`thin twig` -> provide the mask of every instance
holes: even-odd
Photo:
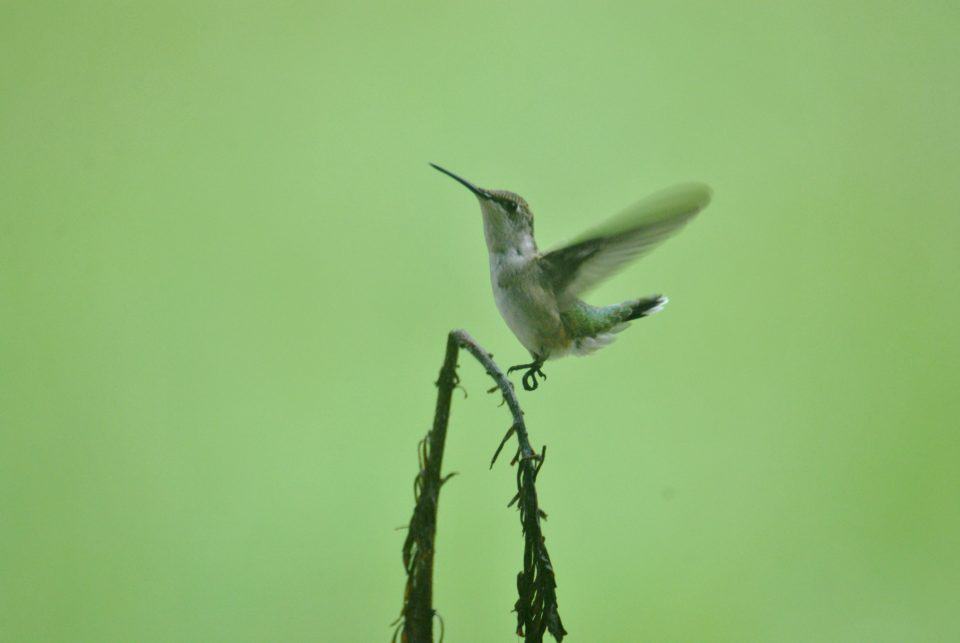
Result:
[[[448,478],[440,474],[449,416],[452,391],[459,383],[456,371],[459,348],[465,349],[479,361],[500,390],[513,418],[513,424],[498,448],[491,465],[508,439],[515,433],[518,442],[517,497],[510,503],[517,502],[525,541],[522,572],[517,577],[518,598],[514,607],[517,614],[517,632],[527,643],[541,642],[547,630],[559,643],[565,635],[557,607],[555,576],[539,521],[547,515],[539,508],[535,484],[545,452],[538,456],[531,446],[521,410],[512,385],[490,356],[466,331],[456,330],[449,333],[444,361],[437,383],[438,393],[434,423],[419,452],[420,471],[415,481],[415,507],[403,549],[403,561],[408,574],[401,617],[402,638],[403,643],[433,643],[432,625],[435,612],[432,605],[432,578],[437,509],[440,487]]]

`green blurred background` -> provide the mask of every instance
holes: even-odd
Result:
[[[547,385],[522,397],[534,443],[550,445],[540,491],[570,641],[939,641],[960,639],[960,455],[958,383],[960,292],[960,9],[956,2],[585,3],[119,2],[7,2],[0,5],[0,634],[3,641],[385,641],[402,604],[401,526],[410,518],[417,443],[429,427],[446,331],[464,326],[506,366],[527,357],[493,307],[478,205],[466,191],[427,167],[434,160],[486,187],[514,189],[531,201],[545,248],[573,236],[637,198],[680,180],[703,180],[715,187],[715,202],[683,234],[591,295],[596,304],[664,291],[673,303],[594,357],[549,363]],[[435,600],[451,641],[510,641],[521,541],[511,468],[486,465],[509,420],[477,365],[464,357],[461,372],[470,398],[455,397],[446,469],[460,471],[441,497]]]

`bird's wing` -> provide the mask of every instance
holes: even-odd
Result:
[[[700,182],[675,186],[657,193],[638,202],[599,227],[586,233],[567,245],[545,253],[539,260],[560,298],[574,297],[598,284],[635,259],[649,251],[681,228],[709,203],[712,190]]]

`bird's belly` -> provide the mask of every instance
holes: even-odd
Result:
[[[541,288],[518,285],[501,286],[494,279],[493,288],[496,305],[507,325],[525,348],[532,353],[544,359],[569,344],[556,304],[548,292]]]

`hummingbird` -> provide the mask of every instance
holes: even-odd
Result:
[[[569,243],[546,252],[539,251],[534,236],[534,218],[528,203],[519,195],[509,191],[484,189],[431,162],[432,167],[462,184],[478,198],[481,210],[494,298],[499,312],[512,332],[531,355],[533,361],[509,367],[508,373],[523,370],[522,383],[525,390],[532,391],[539,387],[538,377],[547,379],[542,370],[545,361],[569,354],[587,355],[607,345],[633,321],[659,312],[669,300],[664,295],[653,295],[606,306],[592,306],[578,297],[678,231],[710,203],[711,189],[702,183],[681,184],[656,193],[632,205],[600,226],[589,231]]]

